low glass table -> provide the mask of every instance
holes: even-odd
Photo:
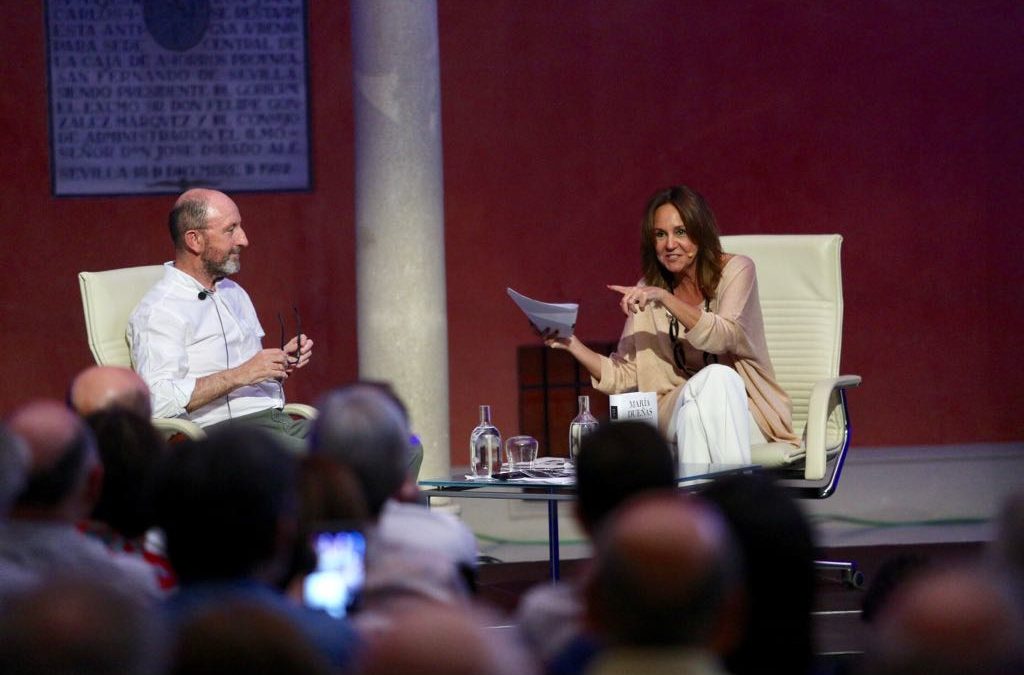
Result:
[[[542,458],[537,461],[545,469],[538,471],[504,472],[514,477],[506,478],[485,478],[468,476],[468,467],[455,467],[449,477],[418,480],[418,484],[428,499],[432,497],[448,497],[494,499],[510,499],[547,502],[550,574],[552,580],[558,580],[560,575],[558,522],[558,502],[576,500],[575,478],[571,470],[561,471],[551,467],[550,458]],[[717,478],[732,474],[759,470],[759,464],[699,464],[679,463],[677,475],[677,486],[684,491],[695,491]],[[533,474],[519,477],[520,473]]]

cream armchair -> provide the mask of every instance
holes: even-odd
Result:
[[[778,382],[792,399],[794,429],[802,438],[801,448],[777,442],[751,446],[752,461],[780,475],[779,484],[805,498],[828,498],[837,488],[850,441],[850,429],[845,390],[861,384],[861,376],[839,374],[842,332],[843,304],[840,253],[842,236],[834,235],[757,235],[725,236],[721,238],[724,252],[748,255],[755,263],[768,347]],[[838,571],[844,582],[855,587],[863,586],[864,576],[853,561],[815,560],[815,567],[820,570]]]
[[[778,382],[792,399],[794,428],[803,441],[800,448],[778,442],[752,446],[752,460],[763,467],[776,469],[787,467],[800,470],[800,481],[784,481],[803,491],[803,496],[826,498],[836,489],[851,439],[845,391],[862,383],[860,376],[839,374],[842,332],[843,302],[840,260],[841,235],[746,235],[721,237],[724,252],[746,255],[754,260],[768,347]]]
[[[97,364],[132,367],[130,352],[126,331],[130,314],[145,294],[164,274],[164,265],[151,265],[110,270],[98,272],[80,272],[78,276],[89,345]],[[167,437],[181,434],[192,439],[202,439],[205,435],[201,427],[188,420],[177,418],[153,418],[153,425]],[[309,405],[294,403],[285,405],[284,413],[312,419],[316,417],[316,409]]]

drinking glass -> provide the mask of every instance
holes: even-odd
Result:
[[[505,462],[509,470],[520,470],[532,468],[533,464],[538,452],[538,441],[533,437],[526,435],[520,435],[507,438],[505,445]]]

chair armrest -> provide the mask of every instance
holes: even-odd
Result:
[[[152,425],[162,434],[165,439],[168,439],[179,433],[192,440],[201,440],[207,436],[200,426],[188,420],[177,418],[152,418]]]
[[[289,403],[284,405],[283,412],[289,415],[295,415],[306,419],[315,420],[319,414],[316,408],[310,405],[299,403]]]
[[[862,378],[857,375],[841,375],[837,377],[820,380],[814,385],[809,399],[805,446],[806,451],[805,464],[805,480],[819,480],[824,477],[827,460],[826,453],[826,440],[828,420],[834,406],[831,402],[835,391],[855,387],[861,384]]]

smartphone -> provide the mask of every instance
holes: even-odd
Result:
[[[303,599],[306,606],[323,610],[333,617],[346,617],[364,582],[366,542],[363,532],[348,525],[318,527],[313,531],[311,544],[317,561],[315,570],[307,576],[303,583]]]

